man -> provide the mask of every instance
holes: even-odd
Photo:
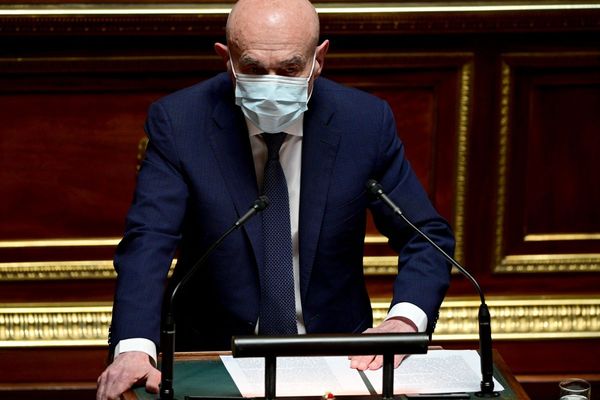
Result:
[[[118,276],[110,344],[116,355],[98,381],[98,399],[112,399],[136,383],[145,384],[148,391],[157,392],[161,374],[153,365],[159,340],[161,306],[167,273],[175,250],[179,246],[178,263],[167,294],[203,252],[245,212],[261,192],[269,193],[272,205],[225,240],[177,300],[177,349],[227,349],[231,335],[280,333],[279,328],[287,323],[285,332],[391,332],[432,331],[449,279],[449,266],[430,246],[397,220],[385,206],[368,195],[364,186],[369,178],[377,179],[411,219],[447,251],[452,251],[453,240],[447,223],[435,212],[406,160],[389,105],[375,97],[319,78],[329,42],[318,43],[319,29],[317,13],[307,0],[240,0],[234,7],[227,22],[227,45],[215,43],[215,50],[224,61],[228,72],[160,100],[150,107],[146,130],[150,139],[124,236],[114,261]],[[372,329],[372,314],[363,276],[362,262],[367,208],[371,209],[379,230],[389,238],[391,246],[399,253],[399,270],[388,319]],[[362,356],[351,358],[351,367],[363,370],[380,368],[381,357]],[[276,284],[287,289],[270,294],[271,268],[277,268],[289,263],[289,272],[276,273]],[[283,208],[287,217],[274,227],[268,221]],[[277,194],[284,177],[284,203]]]

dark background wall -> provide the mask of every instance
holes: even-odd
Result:
[[[599,178],[600,118],[600,8],[593,4],[554,9],[536,1],[529,4],[509,2],[490,10],[486,1],[449,9],[455,2],[421,4],[425,9],[384,2],[384,9],[372,9],[368,3],[320,3],[322,38],[332,41],[324,72],[325,77],[374,93],[390,102],[411,163],[439,211],[452,223],[458,239],[457,256],[480,280],[492,309],[495,346],[533,399],[557,399],[557,381],[570,375],[600,383],[600,192]],[[212,50],[214,41],[223,41],[227,4],[118,2],[57,5],[43,1],[36,6],[0,2],[0,378],[0,396],[50,394],[61,388],[57,398],[92,397],[96,377],[104,367],[114,276],[110,260],[122,231],[144,142],[143,122],[148,105],[160,96],[202,80],[224,69]],[[433,341],[446,347],[475,348],[477,303],[469,283],[456,274]],[[385,314],[396,262],[384,239],[370,226],[365,247],[365,269],[377,319]]]

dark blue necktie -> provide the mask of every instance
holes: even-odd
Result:
[[[268,147],[268,158],[264,170],[263,193],[270,199],[270,206],[262,212],[265,261],[264,266],[261,272],[261,300],[259,322],[259,333],[265,335],[276,335],[297,334],[293,269],[289,198],[286,179],[279,158],[279,150],[287,134],[283,133],[262,135]]]

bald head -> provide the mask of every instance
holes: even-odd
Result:
[[[239,0],[232,9],[227,22],[227,37],[228,45],[234,47],[238,50],[255,42],[270,43],[277,46],[283,40],[301,43],[306,47],[314,49],[317,45],[319,33],[319,20],[315,9],[308,0]]]
[[[315,9],[308,0],[240,0],[234,5],[227,22],[227,46],[217,42],[214,49],[223,59],[234,81],[235,73],[252,74],[257,75],[270,74],[297,77],[311,77],[310,86],[320,74],[329,43],[327,40],[318,46],[319,30],[319,20]]]

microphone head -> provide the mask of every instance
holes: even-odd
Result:
[[[262,211],[270,205],[269,200],[267,196],[263,195],[260,195],[254,202],[253,207],[258,211]]]
[[[381,185],[375,180],[373,179],[369,179],[366,184],[366,186],[367,190],[373,194],[373,195],[378,196],[383,193],[383,189]]]

